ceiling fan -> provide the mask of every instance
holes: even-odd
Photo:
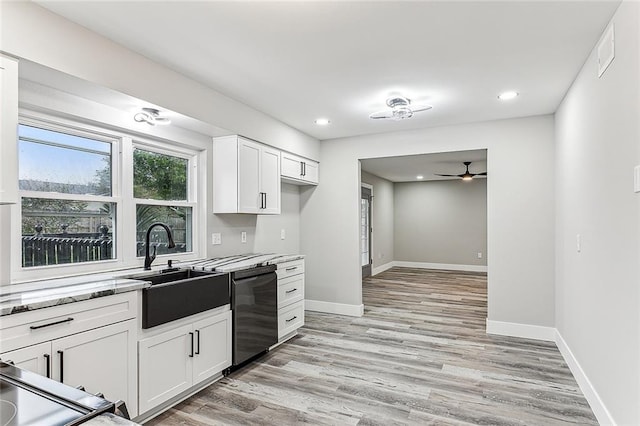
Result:
[[[469,165],[473,162],[471,162],[467,161],[462,163],[466,166],[466,171],[462,174],[455,175],[447,174],[434,174],[437,176],[455,177],[459,177],[463,180],[471,180],[476,176],[486,176],[488,172],[476,173],[470,173],[469,170]]]
[[[426,105],[419,105],[411,106],[411,102],[410,99],[400,96],[395,96],[387,99],[386,103],[390,108],[389,110],[374,112],[368,116],[372,119],[389,119],[398,121],[399,120],[411,118],[415,112],[419,112],[428,110],[432,108],[432,106]]]

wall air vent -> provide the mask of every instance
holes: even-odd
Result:
[[[604,73],[612,62],[615,56],[614,24],[612,24],[605,32],[602,39],[598,45],[597,51],[598,77],[600,78]]]

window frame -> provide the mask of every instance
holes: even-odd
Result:
[[[141,204],[161,206],[171,206],[191,208],[191,251],[186,252],[161,255],[156,256],[159,259],[174,259],[179,260],[183,258],[188,258],[199,251],[198,231],[201,220],[198,212],[198,168],[198,153],[197,149],[182,148],[174,146],[168,146],[157,141],[150,140],[137,137],[131,140],[131,194],[133,214],[133,235],[137,234],[135,220],[137,205]],[[187,160],[187,200],[182,201],[174,200],[163,200],[140,198],[133,197],[133,180],[134,170],[133,154],[135,149],[139,149],[145,151],[179,158]],[[143,256],[136,256],[135,241],[132,247],[134,257],[144,260]]]
[[[163,264],[161,259],[194,260],[203,256],[206,250],[206,238],[201,237],[206,224],[206,150],[190,144],[157,137],[142,137],[132,131],[100,123],[88,123],[80,119],[73,119],[31,110],[19,110],[19,124],[22,124],[94,139],[111,143],[112,189],[112,197],[106,196],[18,190],[19,203],[11,209],[11,241],[14,248],[11,253],[12,284],[50,278],[65,277],[95,273],[106,273],[124,269],[143,267],[144,258],[136,256],[136,203],[192,207],[192,244],[190,252],[167,255],[159,255],[154,266]],[[26,267],[22,267],[22,200],[25,197],[104,202],[115,203],[115,242],[116,258],[97,261]],[[188,201],[173,201],[133,199],[133,151],[134,147],[188,159]]]

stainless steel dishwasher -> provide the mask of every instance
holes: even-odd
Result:
[[[266,351],[278,341],[277,285],[276,265],[271,265],[251,268],[231,273],[232,290],[231,299],[233,326],[233,341],[232,362],[235,367]]]

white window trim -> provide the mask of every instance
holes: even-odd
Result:
[[[11,207],[12,248],[11,257],[12,283],[20,283],[45,279],[108,272],[143,267],[144,258],[136,257],[135,239],[127,236],[135,236],[136,231],[135,214],[135,203],[156,204],[155,200],[133,199],[133,147],[137,146],[153,151],[189,159],[189,174],[188,178],[189,202],[161,202],[160,205],[176,205],[192,207],[192,251],[187,253],[179,253],[168,255],[159,255],[153,266],[162,264],[166,258],[184,261],[202,258],[206,252],[206,241],[204,237],[206,226],[206,150],[176,142],[173,146],[170,141],[134,137],[126,130],[115,130],[108,126],[104,128],[82,122],[30,110],[21,110],[19,123],[27,125],[44,126],[49,129],[77,134],[112,143],[112,197],[90,196],[32,191],[19,191],[20,198],[32,196],[40,198],[49,198],[68,199],[112,202],[116,204],[116,259],[111,260],[31,267],[22,267],[22,252],[21,245],[22,223],[21,202]]]

